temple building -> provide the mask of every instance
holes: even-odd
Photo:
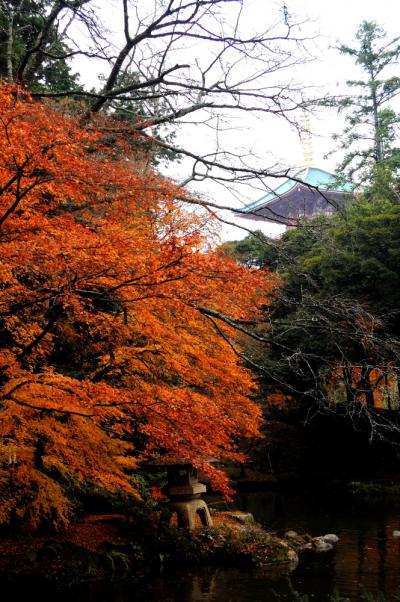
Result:
[[[246,205],[243,210],[242,217],[247,219],[274,222],[294,227],[300,220],[314,217],[321,214],[333,214],[352,194],[352,183],[342,181],[332,174],[319,168],[309,166],[296,173],[293,177],[286,180],[275,189],[254,202]]]

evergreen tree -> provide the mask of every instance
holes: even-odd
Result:
[[[0,0],[0,78],[6,78],[10,81],[21,81],[29,84],[33,91],[51,90],[55,92],[73,91],[82,88],[77,84],[78,74],[73,74],[67,60],[69,49],[60,30],[59,19],[63,9],[61,1],[57,6],[49,0]]]
[[[348,86],[354,89],[354,93],[339,100],[338,105],[339,110],[346,111],[346,126],[343,134],[335,136],[341,140],[340,148],[346,151],[345,158],[338,169],[348,177],[362,183],[372,184],[372,191],[393,195],[397,174],[400,167],[400,150],[396,145],[400,115],[394,110],[391,102],[400,92],[400,78],[392,74],[390,69],[398,63],[400,55],[400,36],[388,41],[386,32],[375,22],[363,21],[357,30],[356,37],[357,44],[354,48],[343,44],[338,49],[342,54],[352,57],[365,74],[364,78],[346,81]]]
[[[322,412],[346,414],[352,422],[356,414],[365,422],[361,428],[370,429],[369,435],[384,439],[399,446],[400,424],[393,424],[386,411],[397,411],[400,406],[400,322],[399,315],[400,293],[400,206],[388,200],[360,198],[348,204],[347,211],[330,216],[322,216],[285,233],[279,240],[246,239],[224,245],[224,249],[241,263],[262,266],[268,265],[277,270],[282,282],[280,292],[269,311],[264,332],[247,346],[245,354],[253,367],[258,364],[264,377],[265,388],[274,393],[278,389],[289,402],[291,410],[300,409],[302,417]]]

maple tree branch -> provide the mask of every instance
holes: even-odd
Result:
[[[151,272],[129,279],[112,287],[108,288],[94,296],[93,299],[100,298],[122,288],[133,286],[155,286],[182,279],[186,277],[186,274],[174,277],[163,279],[165,280],[144,283],[139,281],[145,278],[179,265],[184,257],[185,256],[181,253],[180,258],[172,260],[166,264],[160,266]]]
[[[249,356],[238,349],[226,334],[220,327],[215,319],[210,315],[204,314],[213,325],[216,331],[226,342],[238,358],[239,357],[246,364],[250,366],[258,373],[262,373],[264,374],[275,383],[283,387],[293,393],[302,393],[301,391],[291,385],[290,383],[284,382],[276,376],[262,364],[254,362]],[[246,334],[251,335],[246,332]]]
[[[16,384],[14,387],[5,393],[0,396],[0,399],[5,399],[16,391],[24,386],[32,383],[32,381],[28,380],[27,380]]]
[[[21,190],[20,185],[22,177],[19,173],[16,181],[17,185],[16,193],[15,195],[16,199],[13,203],[5,212],[0,218],[0,228],[6,220],[16,209],[20,203],[29,193],[34,188],[52,180],[53,178],[49,177],[41,180],[38,178],[31,184],[27,186]]]
[[[38,335],[16,356],[19,361],[32,352],[32,351],[41,341],[52,328],[60,316],[62,312],[61,308],[55,311],[46,325]]]
[[[272,340],[270,338],[266,338],[257,334],[246,328],[242,325],[243,321],[241,320],[236,320],[225,315],[218,311],[209,308],[193,305],[194,308],[207,317],[215,318],[224,322],[231,327],[237,330],[258,341],[263,342],[269,342]],[[245,320],[244,324],[249,324],[249,322]],[[255,324],[258,322],[253,322],[251,323]]]
[[[73,410],[68,410],[64,409],[45,406],[38,406],[34,404],[16,398],[9,394],[6,398],[21,406],[30,408],[34,410],[46,412],[57,413],[69,415],[73,415],[85,418],[93,418],[98,416],[95,414],[89,414]]]
[[[18,178],[19,177],[19,173],[15,173],[0,189],[0,196],[4,194],[12,185]]]

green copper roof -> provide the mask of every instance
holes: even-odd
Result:
[[[329,190],[337,192],[351,192],[353,188],[352,183],[341,181],[334,175],[321,169],[312,167],[308,167],[298,172],[293,176],[296,181],[289,179],[286,180],[273,191],[265,195],[256,201],[246,205],[244,208],[245,211],[252,211],[261,206],[263,206],[271,201],[284,195],[297,185],[299,180],[306,185],[317,187],[323,190]]]

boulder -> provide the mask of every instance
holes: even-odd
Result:
[[[250,513],[245,512],[241,512],[237,511],[239,512],[232,512],[228,514],[227,513],[227,517],[232,519],[242,524],[243,525],[254,525],[255,521],[254,516]]]
[[[284,536],[286,537],[284,538],[290,539],[298,537],[298,536],[297,532],[293,530],[290,530],[286,532]]]
[[[323,536],[324,541],[328,543],[335,544],[339,541],[339,537],[335,534],[327,534]]]
[[[312,539],[313,548],[317,553],[321,553],[326,552],[333,550],[333,544],[325,540],[323,536],[319,537],[316,537]]]

